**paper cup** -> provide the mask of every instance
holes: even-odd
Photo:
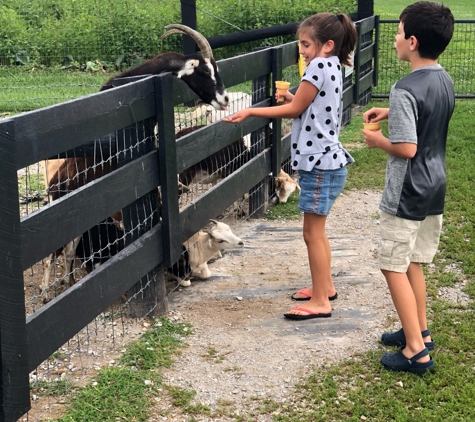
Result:
[[[276,81],[275,83],[276,89],[278,94],[283,93],[284,93],[289,89],[290,85],[290,83],[289,82],[281,81]],[[277,102],[280,103],[284,102],[285,99],[279,95]]]
[[[380,129],[380,124],[379,122],[375,122],[373,123],[363,123],[364,125],[364,129],[374,131],[376,131]]]

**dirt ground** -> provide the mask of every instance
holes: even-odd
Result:
[[[241,222],[232,230],[245,241],[245,248],[229,251],[208,265],[213,276],[205,281],[192,281],[191,286],[178,289],[169,294],[169,318],[178,322],[189,322],[195,333],[186,338],[187,346],[171,368],[163,371],[164,383],[196,392],[192,404],[206,404],[211,410],[211,416],[193,415],[194,421],[236,421],[232,415],[253,415],[266,398],[281,402],[289,400],[295,385],[315,369],[353,357],[356,353],[378,348],[381,332],[399,327],[398,319],[383,277],[378,268],[377,255],[380,191],[349,191],[338,198],[327,221],[327,233],[331,244],[333,278],[339,297],[332,304],[332,318],[292,321],[284,318],[283,313],[298,304],[304,306],[306,302],[293,302],[290,297],[293,292],[311,284],[306,249],[302,234],[302,220],[282,221],[253,220]],[[66,378],[81,386],[102,367],[114,365],[128,343],[141,335],[149,326],[149,322],[113,317],[114,310],[94,322],[70,344],[62,347],[56,360],[46,362],[30,376],[32,383]],[[32,410],[24,420],[35,421],[62,415],[67,398],[47,397],[32,389]],[[165,387],[155,399],[155,406],[148,421],[188,422],[192,416],[182,414],[180,408],[173,406]],[[439,294],[455,303],[468,301],[467,295],[461,292],[463,283],[455,288],[441,288]],[[25,295],[37,290],[35,271],[25,279]],[[271,421],[272,415],[258,415],[249,419],[258,422]],[[80,346],[80,336],[85,336],[86,342]]]
[[[281,402],[287,400],[295,384],[311,372],[314,367],[335,363],[362,351],[377,348],[381,333],[389,327],[393,327],[396,316],[384,279],[377,266],[378,217],[379,191],[353,191],[339,197],[326,224],[332,251],[332,274],[339,297],[332,304],[332,318],[301,321],[289,321],[282,315],[293,306],[306,302],[292,302],[290,295],[297,290],[309,285],[310,279],[306,248],[302,236],[302,221],[275,221],[255,220],[238,225],[234,232],[244,240],[246,248],[230,251],[210,265],[212,276],[209,280],[192,282],[190,287],[182,288],[170,294],[170,316],[177,321],[187,322],[193,325],[195,334],[187,338],[188,346],[174,366],[164,374],[166,383],[197,392],[193,402],[206,404],[215,412],[225,403],[229,411],[249,415],[266,397]],[[158,397],[152,421],[186,421],[190,416],[181,415],[165,397]],[[195,421],[230,421],[235,419],[222,415],[216,417],[198,416]],[[259,421],[270,420],[270,416],[261,416]]]

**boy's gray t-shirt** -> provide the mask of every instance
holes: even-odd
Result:
[[[390,143],[417,143],[417,153],[411,160],[388,155],[386,170],[386,181],[380,205],[380,209],[393,215],[412,220],[423,220],[428,215],[437,215],[443,213],[446,186],[445,153],[448,125],[454,109],[455,99],[452,80],[441,66],[433,65],[416,69],[393,86],[390,93],[390,105],[388,121],[389,139]]]
[[[301,170],[310,171],[315,167],[322,170],[337,169],[355,161],[339,142],[339,137],[342,109],[342,77],[340,63],[338,57],[332,56],[327,58],[317,57],[312,60],[305,70],[302,80],[312,83],[318,90],[316,97],[307,109],[299,117],[294,119],[291,138],[291,162],[293,170]]]

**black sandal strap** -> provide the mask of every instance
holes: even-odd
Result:
[[[415,355],[411,358],[408,359],[408,361],[410,364],[414,363],[419,359],[425,356],[429,355],[429,352],[427,348],[424,348],[423,350]]]

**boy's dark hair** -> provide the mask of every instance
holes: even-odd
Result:
[[[436,60],[445,49],[449,43],[452,37],[454,29],[454,18],[449,8],[441,4],[427,1],[419,1],[408,6],[403,10],[399,18],[404,27],[405,39],[413,36],[417,39],[419,44],[418,51],[421,58],[426,58]]]
[[[347,15],[340,13],[336,14],[323,12],[311,16],[303,21],[300,25],[297,31],[297,35],[302,32],[308,33],[313,40],[322,45],[328,41],[333,39],[334,45],[333,53],[339,58],[341,64],[345,66],[352,66],[349,56],[353,51],[356,45],[357,39],[357,34],[353,23]]]

